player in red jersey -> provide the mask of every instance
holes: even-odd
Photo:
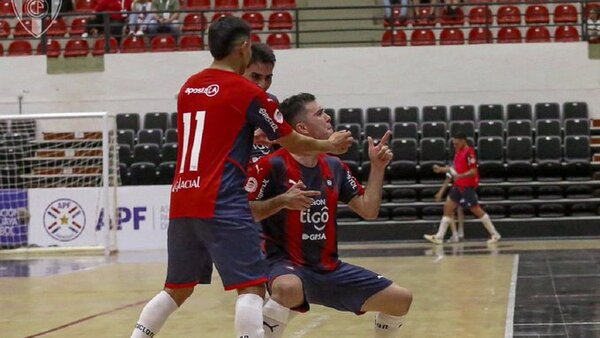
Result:
[[[453,220],[454,210],[460,205],[465,209],[469,209],[476,217],[480,219],[484,226],[491,236],[486,243],[495,244],[500,240],[501,236],[497,231],[488,215],[480,206],[478,201],[476,192],[479,182],[479,176],[477,168],[477,161],[474,149],[467,144],[467,138],[465,133],[457,133],[452,140],[455,150],[454,167],[447,166],[443,167],[435,165],[432,169],[437,173],[445,173],[452,177],[454,182],[449,194],[449,198],[444,205],[444,213],[437,233],[433,235],[424,235],[424,238],[435,244],[442,244],[448,227]]]
[[[365,219],[375,219],[379,213],[385,169],[393,156],[386,144],[392,134],[388,132],[376,147],[370,137],[368,150],[371,166],[368,184],[365,190],[352,174],[349,169],[338,157],[327,155],[303,155],[282,148],[251,166],[246,188],[248,192],[254,217],[262,222],[266,243],[265,247],[270,268],[269,281],[271,297],[264,306],[265,338],[281,337],[287,324],[295,312],[289,310],[308,311],[309,303],[323,305],[343,311],[359,313],[376,310],[375,337],[396,337],[413,298],[410,291],[397,285],[390,280],[369,270],[340,261],[337,252],[337,230],[336,213],[338,201],[346,202],[350,208]],[[326,139],[333,133],[329,117],[311,94],[304,93],[287,98],[280,106],[286,120],[297,132],[319,139]]]
[[[251,57],[250,26],[238,17],[224,17],[211,24],[208,35],[210,50],[214,60],[210,67],[190,77],[181,88],[178,98],[178,161],[171,192],[167,275],[164,289],[145,306],[133,331],[132,337],[154,337],[166,320],[192,293],[196,284],[210,284],[213,262],[218,270],[226,290],[237,290],[238,294],[235,309],[235,338],[264,338],[262,310],[267,274],[267,266],[260,249],[260,236],[251,214],[247,194],[244,189],[254,130],[258,126],[273,140],[286,148],[303,153],[345,152],[352,142],[349,132],[336,133],[326,140],[317,140],[295,133],[284,120],[276,101],[268,97],[264,90],[242,77]]]

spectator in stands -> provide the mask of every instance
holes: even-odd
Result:
[[[446,5],[446,12],[450,17],[454,18],[458,16],[458,12],[457,9],[458,9],[461,2],[461,0],[444,0],[444,2]]]
[[[129,9],[132,13],[129,14],[128,21],[129,34],[131,35],[142,36],[153,19],[153,15],[146,13],[152,10],[152,2],[149,0],[134,0],[131,5],[131,8]]]
[[[439,18],[439,7],[435,6],[438,4],[438,0],[413,0],[413,4],[416,5],[432,5],[428,7],[433,8],[431,9],[429,19],[431,20],[435,20],[438,16]],[[419,10],[429,8],[426,6],[422,6],[418,7],[413,8],[416,14]],[[419,15],[415,14],[415,17],[422,17]]]
[[[456,222],[454,222],[454,218],[450,223],[452,235],[448,242],[452,243],[456,243],[464,240],[464,209],[459,205],[456,209],[456,219],[458,223],[458,232],[457,229]],[[446,191],[450,185],[452,181],[451,177],[447,176],[441,186],[439,190],[434,197],[436,202],[441,202]],[[447,202],[450,198],[450,196],[447,196]]]
[[[178,0],[152,0],[152,10],[160,13],[152,13],[152,20],[150,25],[148,26],[148,30],[151,35],[155,35],[158,33],[179,35],[181,30],[181,25],[178,20],[180,13],[176,12],[180,10],[180,5]]]
[[[588,41],[593,42],[600,42],[600,8],[594,7],[590,9],[587,21],[587,27]]]
[[[109,18],[109,34],[119,40],[122,34],[125,19],[125,15],[120,12],[125,10],[125,1],[121,0],[101,0],[96,6],[94,10],[94,14],[89,22],[88,22],[86,31],[82,35],[83,38],[87,38],[88,34],[95,35],[104,31],[105,23],[105,18]]]
[[[404,20],[408,18],[409,10],[410,0],[383,0],[383,4],[385,12],[385,18],[388,22],[392,23],[395,18],[392,17],[392,7],[400,7],[400,18]]]

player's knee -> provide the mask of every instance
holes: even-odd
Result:
[[[409,310],[412,303],[412,292],[404,287],[397,286],[394,295],[393,300],[394,298],[393,305],[390,309],[390,315],[399,316],[405,315]]]
[[[299,279],[297,278],[277,278],[272,286],[272,297],[280,304],[284,306],[289,308],[293,308],[298,306],[302,304],[304,300],[302,285]]]
[[[181,306],[185,301],[185,300],[191,296],[195,288],[191,287],[189,288],[176,288],[178,289],[165,288],[165,291],[171,296],[178,306]]]

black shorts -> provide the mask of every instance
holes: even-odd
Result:
[[[451,200],[466,209],[470,209],[479,205],[477,194],[474,188],[468,188],[452,187],[448,195]]]

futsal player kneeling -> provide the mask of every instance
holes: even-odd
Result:
[[[296,313],[309,310],[309,304],[317,304],[340,310],[360,314],[371,311],[376,311],[374,338],[397,337],[412,302],[412,293],[388,279],[372,271],[340,261],[337,254],[336,212],[338,201],[346,202],[350,208],[365,219],[375,219],[379,213],[385,169],[393,155],[386,144],[392,134],[388,131],[377,146],[370,137],[368,151],[371,167],[367,188],[363,188],[343,162],[337,157],[323,154],[293,153],[282,148],[251,166],[246,187],[249,193],[251,207],[254,218],[262,223],[265,239],[265,248],[270,269],[269,282],[271,297],[264,306],[263,311],[265,337],[281,337],[288,323]],[[330,118],[312,95],[304,93],[287,98],[280,106],[285,119],[298,133],[318,139],[327,139],[332,132]]]

